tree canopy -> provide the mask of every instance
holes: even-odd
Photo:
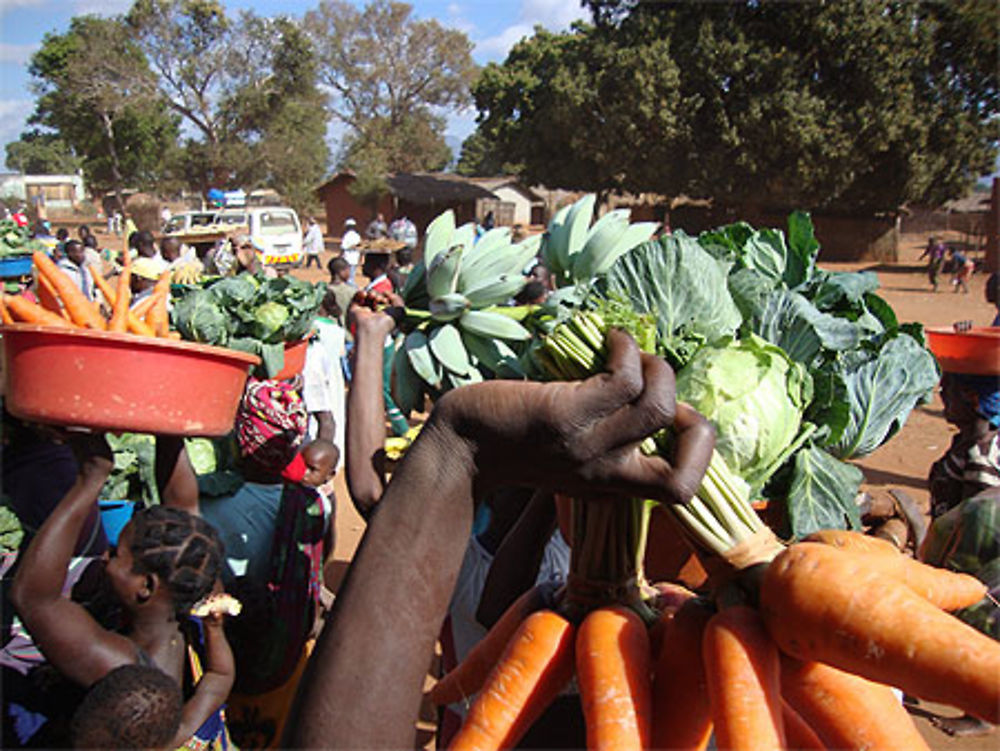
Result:
[[[445,123],[440,110],[462,106],[469,102],[469,88],[477,71],[471,56],[472,43],[463,32],[442,27],[436,20],[414,20],[410,4],[377,0],[360,9],[343,0],[322,0],[318,8],[306,14],[305,23],[318,49],[320,82],[330,90],[329,112],[347,131],[340,159],[342,164],[360,170],[377,164],[390,171],[440,170],[450,159],[450,152],[443,138]]]
[[[763,1],[730,3],[636,2],[591,1],[596,21],[557,35],[540,30],[514,47],[503,64],[488,65],[473,90],[480,117],[479,136],[510,162],[520,163],[526,178],[556,187],[709,196],[722,203],[872,211],[891,210],[908,201],[940,202],[962,193],[977,176],[991,170],[996,153],[998,6],[974,0],[949,4],[877,2],[854,0],[792,4]]]
[[[46,35],[40,49],[32,58],[29,67],[38,97],[30,123],[50,129],[54,134],[50,144],[61,140],[79,157],[88,181],[100,189],[113,189],[120,196],[125,183],[142,186],[150,185],[161,172],[165,160],[177,138],[177,120],[165,113],[155,100],[151,74],[140,51],[117,20],[83,16],[74,18],[67,33]],[[22,141],[38,140],[40,134],[25,136]]]

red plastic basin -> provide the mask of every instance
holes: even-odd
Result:
[[[958,332],[949,327],[926,328],[928,345],[938,361],[942,370],[946,372],[986,375],[1000,375],[1000,327],[975,327],[965,332]]]
[[[63,330],[30,324],[14,324],[0,327],[3,338],[5,402],[14,416],[30,421],[103,430],[154,433],[188,436],[219,436],[231,431],[250,367],[260,362],[258,357],[242,352],[190,342],[88,330]]]
[[[308,337],[297,342],[291,343],[286,343],[284,349],[284,365],[280,372],[273,377],[276,380],[283,380],[292,378],[303,371],[309,342]]]

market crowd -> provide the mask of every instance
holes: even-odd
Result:
[[[158,503],[136,504],[128,523],[112,530],[102,518],[103,491],[120,462],[105,436],[25,423],[4,412],[2,493],[26,534],[18,549],[3,558],[3,744],[5,748],[265,748],[333,745],[376,746],[415,718],[413,685],[419,685],[435,643],[440,644],[439,673],[458,665],[513,602],[538,584],[553,591],[565,583],[572,550],[565,492],[615,492],[624,487],[653,499],[669,497],[702,457],[690,456],[671,467],[662,458],[639,455],[633,445],[676,414],[668,366],[640,352],[626,335],[610,336],[609,375],[576,385],[489,383],[453,392],[437,405],[401,462],[386,454],[387,436],[411,438],[415,425],[393,403],[387,345],[398,323],[392,313],[420,248],[417,227],[403,216],[388,223],[380,213],[360,233],[355,219],[347,219],[332,254],[315,219],[306,223],[305,266],[324,264],[329,276],[301,374],[285,380],[249,378],[231,434],[211,444],[227,482],[210,484],[196,473],[189,443],[174,436],[154,436],[148,464]],[[995,378],[945,374],[941,386],[946,418],[959,429],[948,451],[928,470],[934,518],[927,549],[977,508],[1000,504],[1000,395]],[[138,304],[167,270],[177,279],[274,273],[262,267],[252,237],[234,236],[203,252],[131,227],[118,216],[114,226],[125,222],[134,305]],[[42,223],[36,229],[62,270],[90,300],[100,301],[93,275],[111,279],[122,269],[122,253],[103,248],[86,226],[52,236]],[[520,741],[525,748],[583,747],[585,731],[578,695],[566,689]],[[369,527],[337,597],[328,590],[338,507],[351,502]],[[551,290],[549,275],[539,258],[523,270],[528,282],[511,304],[542,303]],[[468,708],[458,700],[439,711],[437,744],[447,747]],[[682,565],[653,545],[646,571],[652,581],[677,579]],[[931,282],[934,286],[945,252],[933,243]],[[678,432],[704,433],[704,419],[694,414]],[[349,496],[337,498],[332,478],[343,471]],[[389,253],[367,248],[387,237],[401,246]],[[669,524],[655,517],[650,535],[672,535]],[[18,284],[18,294],[37,295],[30,277]],[[996,275],[987,284],[988,302],[996,306]],[[481,230],[492,228],[493,215],[482,218]],[[983,722],[965,717],[965,731]]]

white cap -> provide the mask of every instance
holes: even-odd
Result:
[[[345,222],[345,226],[355,226],[356,223],[354,219],[349,217],[350,218],[347,218]]]

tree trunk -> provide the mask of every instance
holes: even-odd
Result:
[[[101,111],[98,116],[103,126],[108,148],[108,152],[111,160],[112,181],[116,202],[119,210],[124,217],[125,215],[125,207],[123,195],[123,180],[120,168],[120,162],[114,140],[113,125],[110,115],[106,111]]]

